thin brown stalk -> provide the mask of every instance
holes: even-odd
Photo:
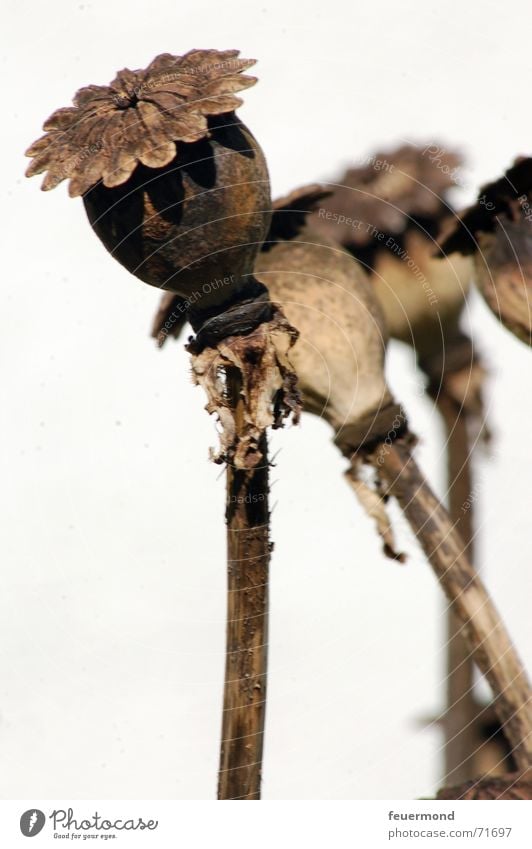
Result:
[[[513,754],[518,770],[532,766],[532,703],[530,686],[526,673],[498,612],[481,580],[473,568],[465,551],[465,547],[447,512],[435,497],[420,471],[411,453],[411,441],[408,437],[396,439],[392,444],[380,443],[367,458],[377,471],[379,478],[389,494],[395,496],[419,541],[462,626],[462,634],[469,652],[491,686],[496,713],[513,750]]]
[[[473,662],[467,643],[462,634],[462,622],[450,605],[446,617],[447,630],[446,681],[446,710],[443,723],[445,739],[444,756],[445,784],[458,785],[476,777],[475,755],[481,743],[481,729],[479,725],[481,709],[474,696]],[[446,432],[447,477],[450,519],[464,542],[464,552],[474,565],[474,506],[470,499],[473,491],[471,464],[472,447],[470,442],[467,409],[443,390],[436,397],[436,403],[443,420]]]
[[[268,618],[268,589],[270,553],[269,526],[267,438],[265,432],[258,443],[262,458],[256,468],[244,470],[227,467],[227,532],[228,584],[226,658],[221,750],[218,795],[219,799],[255,800],[260,798],[263,747],[266,701]],[[237,369],[227,369],[227,393],[232,400],[238,437],[244,424],[244,405],[240,375]]]

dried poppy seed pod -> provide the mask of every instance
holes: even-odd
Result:
[[[255,62],[239,58],[237,51],[193,50],[182,56],[160,55],[144,70],[122,70],[109,86],[89,86],[76,93],[73,107],[57,110],[43,126],[47,133],[26,151],[34,159],[27,172],[28,176],[47,171],[42,188],[46,191],[68,177],[70,196],[82,196],[91,225],[110,253],[133,274],[148,284],[180,293],[201,316],[219,313],[220,305],[260,295],[263,290],[249,277],[254,259],[268,227],[270,202],[268,172],[262,151],[252,135],[233,113],[242,102],[234,93],[255,83],[257,79],[240,73]]]
[[[461,161],[460,155],[432,144],[424,149],[409,144],[388,152],[380,152],[369,157],[366,165],[349,169],[334,182],[334,192],[312,216],[313,227],[343,245],[369,272],[391,336],[414,346],[421,363],[426,364],[446,346],[459,337],[459,318],[469,286],[472,271],[471,262],[463,257],[454,257],[443,264],[434,258],[434,240],[443,222],[453,211],[448,196]]]
[[[501,215],[497,222],[493,233],[478,234],[479,249],[475,255],[476,284],[489,308],[514,335],[528,345],[532,345],[532,222],[521,216],[514,220]]]
[[[233,93],[256,82],[240,73],[254,61],[238,59],[238,51],[193,50],[180,58],[163,53],[145,71],[121,71],[109,87],[90,86],[78,92],[73,107],[55,112],[45,125],[46,135],[29,148],[28,155],[35,157],[27,175],[48,171],[42,187],[49,190],[68,176],[71,196],[82,195],[90,223],[108,250],[132,273],[151,285],[172,290],[198,335],[189,345],[194,380],[206,390],[208,413],[219,415],[221,450],[216,459],[227,464],[227,501],[228,619],[219,798],[260,799],[260,788],[267,674],[268,569],[272,547],[269,537],[267,427],[280,427],[285,416],[299,414],[299,398],[287,353],[298,334],[271,302],[266,287],[253,277],[253,265],[271,218],[268,173],[259,145],[233,112],[242,103]]]
[[[255,274],[268,288],[272,300],[279,304],[290,322],[298,329],[300,336],[290,354],[306,410],[323,416],[338,433],[341,429],[357,428],[361,443],[384,408],[391,413],[381,435],[385,435],[394,418],[392,397],[384,379],[384,361],[387,339],[384,318],[366,274],[338,244],[314,230],[305,212],[329,193],[321,187],[309,186],[275,201],[271,231],[255,264]]]
[[[290,322],[298,329],[299,335],[290,351],[290,361],[296,374],[305,410],[324,418],[332,426],[338,447],[348,456],[359,449],[385,439],[392,432],[396,435],[406,430],[407,421],[404,412],[394,401],[385,381],[384,368],[387,333],[383,314],[368,277],[360,266],[338,243],[314,230],[309,220],[309,214],[330,192],[319,184],[301,188],[274,202],[271,227],[255,265],[255,276],[267,287],[273,302],[279,305]],[[161,346],[169,335],[178,336],[184,323],[179,296],[164,295],[153,325],[153,333]],[[394,550],[392,533],[384,513],[371,504],[372,494],[357,481],[354,487],[364,506],[376,517],[386,553],[402,559]]]
[[[444,254],[460,253],[464,256],[474,255],[475,282],[490,309],[503,325],[526,344],[532,345],[532,158],[521,158],[499,179],[485,186],[480,190],[477,202],[463,213],[453,228],[441,241],[441,249]]]
[[[393,403],[384,378],[384,362],[387,334],[383,315],[366,274],[337,243],[315,231],[307,221],[308,214],[319,201],[331,193],[322,186],[313,185],[296,190],[288,196],[275,200],[270,230],[255,263],[254,275],[268,288],[271,299],[280,306],[290,322],[299,332],[299,338],[290,352],[290,360],[298,377],[298,388],[302,393],[305,409],[325,418],[336,432],[348,426],[358,429],[360,422],[371,423],[377,413]],[[186,320],[185,306],[180,296],[164,294],[153,324],[152,333],[162,347],[169,335],[178,338]]]

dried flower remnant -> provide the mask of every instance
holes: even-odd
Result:
[[[273,320],[260,324],[250,335],[229,337],[213,347],[207,347],[191,360],[194,381],[203,387],[209,400],[206,409],[211,414],[216,414],[221,426],[219,451],[210,453],[216,463],[229,463],[236,470],[252,470],[262,461],[262,437],[268,427],[282,427],[284,419],[291,416],[294,424],[299,421],[300,401],[296,386],[296,377],[291,360],[291,349],[299,335],[279,310],[274,308]],[[222,378],[230,370],[239,374],[241,396],[245,403],[245,416],[238,425],[239,415],[227,394],[226,381]]]
[[[74,106],[56,110],[44,124],[45,135],[28,148],[27,155],[35,158],[27,170],[27,176],[47,172],[41,188],[49,190],[65,179],[70,179],[69,193],[73,197],[82,195],[100,181],[109,188],[126,183],[139,163],[151,168],[164,167],[174,160],[177,151],[176,142],[192,143],[209,136],[208,117],[231,113],[243,103],[234,93],[255,84],[257,78],[241,75],[255,60],[238,59],[238,51],[193,50],[182,56],[174,56],[168,53],[157,56],[145,70],[122,69],[108,86],[90,85],[79,90],[73,100]],[[88,162],[89,145],[95,145],[93,158]]]
[[[522,157],[499,179],[481,188],[476,203],[461,214],[460,218],[441,240],[441,248],[443,255],[458,253],[464,256],[474,255],[476,284],[490,309],[501,322],[518,338],[526,344],[532,345],[532,157]]]

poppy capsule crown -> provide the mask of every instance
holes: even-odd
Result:
[[[148,284],[174,291],[206,310],[236,298],[245,287],[256,254],[268,228],[270,203],[268,174],[264,156],[254,137],[234,114],[242,101],[235,93],[256,83],[256,78],[242,74],[255,60],[240,59],[238,51],[193,50],[180,57],[162,53],[144,70],[122,70],[109,86],[87,86],[76,93],[73,106],[57,110],[44,124],[45,135],[28,148],[27,155],[33,157],[27,176],[47,172],[41,188],[49,190],[68,178],[70,196],[82,196],[91,226],[113,256],[133,274]]]
[[[349,169],[336,180],[333,194],[312,217],[313,225],[318,231],[338,241],[369,271],[376,294],[383,309],[390,335],[414,346],[420,360],[426,364],[439,354],[444,343],[460,338],[459,321],[471,274],[471,261],[456,255],[442,263],[434,257],[434,240],[444,222],[453,213],[448,193],[457,184],[455,175],[462,162],[460,155],[437,144],[428,145],[424,148],[408,144],[390,151],[382,151],[368,157],[363,165]]]

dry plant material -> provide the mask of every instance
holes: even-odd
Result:
[[[457,256],[440,263],[433,256],[436,237],[453,213],[450,191],[456,184],[456,175],[462,164],[461,156],[436,144],[423,148],[408,144],[389,151],[382,151],[369,157],[363,166],[349,169],[332,182],[333,192],[313,214],[312,225],[314,229],[344,246],[367,270],[384,313],[390,335],[413,346],[421,363],[452,346],[455,336],[459,336],[459,319],[469,286],[471,260]]]
[[[431,491],[413,459],[405,412],[394,402],[384,377],[385,323],[373,291],[361,269],[336,243],[314,233],[311,224],[307,224],[293,240],[281,242],[257,257],[256,276],[268,285],[272,299],[281,305],[288,318],[301,331],[292,356],[306,409],[325,417],[335,430],[335,441],[350,461],[350,476],[366,486],[373,486],[363,476],[364,467],[374,470],[373,489],[384,512],[387,496],[396,496],[462,625],[468,650],[488,680],[496,697],[495,707],[520,767],[528,766],[532,755],[532,709],[528,679],[495,607],[465,553],[465,546],[448,515]],[[365,507],[377,517],[387,552],[397,555],[379,503],[365,496]],[[456,381],[455,391],[459,391],[460,381]]]
[[[491,311],[515,336],[528,345],[532,345],[532,158],[521,158],[499,179],[481,188],[476,203],[462,214],[460,218],[441,240],[441,250],[445,255],[457,253],[467,257],[473,255],[475,266],[475,282]]]
[[[27,172],[28,176],[47,171],[43,186],[46,191],[68,177],[71,196],[81,195],[92,227],[114,258],[145,283],[180,293],[199,314],[222,311],[223,306],[257,294],[247,276],[269,225],[269,184],[266,164],[259,144],[233,112],[242,102],[234,93],[253,85],[257,79],[240,73],[255,62],[238,58],[238,51],[194,50],[182,56],[160,55],[144,70],[122,70],[109,86],[86,86],[75,95],[73,107],[58,110],[44,123],[45,134],[26,151],[34,158]]]
[[[33,159],[26,176],[47,172],[42,185],[43,190],[52,189],[65,179],[70,179],[69,192],[71,197],[82,196],[98,182],[109,188],[125,184],[139,164],[152,168],[161,168],[171,163],[177,155],[177,142],[193,143],[210,135],[208,117],[232,112],[243,103],[234,93],[255,84],[256,78],[240,73],[254,64],[254,60],[239,59],[239,51],[193,50],[182,56],[159,54],[145,70],[122,69],[108,86],[90,85],[79,90],[73,100],[73,106],[56,110],[43,125],[46,134],[31,145],[26,154]]]
[[[446,341],[445,346],[438,351],[436,342],[434,353],[420,363],[428,378],[428,390],[441,417],[445,430],[445,449],[447,464],[447,490],[449,513],[455,529],[463,540],[469,560],[474,563],[474,533],[476,512],[472,495],[475,491],[471,459],[476,445],[481,441],[488,442],[490,435],[486,422],[483,398],[485,371],[471,341],[457,327]],[[444,757],[445,782],[461,783],[475,776],[492,747],[489,740],[484,744],[485,739],[482,717],[484,709],[475,696],[473,661],[468,646],[462,636],[462,624],[450,605],[447,610],[446,659],[446,708],[440,721],[445,736]]]
[[[353,252],[355,244],[363,247],[372,244],[374,229],[388,235],[399,235],[411,227],[429,225],[429,232],[434,233],[434,223],[448,216],[448,191],[454,184],[453,175],[462,165],[462,157],[455,151],[446,151],[439,145],[427,146],[424,150],[412,144],[406,144],[390,151],[381,151],[368,157],[363,165],[349,168],[333,182],[334,189],[326,208],[338,214],[338,218],[328,218],[318,212],[313,215],[313,226]]]
[[[262,323],[250,335],[229,337],[218,343],[215,348],[207,348],[192,357],[192,369],[195,382],[203,387],[209,400],[206,409],[211,414],[216,414],[221,425],[220,451],[212,457],[216,463],[228,462],[236,469],[253,469],[262,459],[260,447],[262,437],[268,427],[280,428],[285,418],[292,415],[295,424],[299,416],[299,397],[296,390],[296,376],[287,356],[298,335],[278,309],[271,321]],[[232,396],[227,390],[227,373],[237,373],[240,384],[240,397],[244,402],[240,423]]]
[[[412,444],[404,411],[395,403],[384,378],[384,361],[387,338],[386,324],[372,286],[363,270],[342,247],[322,234],[317,234],[301,212],[311,211],[319,193],[315,185],[291,194],[287,209],[282,206],[285,200],[275,204],[270,234],[255,264],[255,274],[300,334],[291,354],[306,411],[322,416],[334,427],[336,443],[350,461],[349,474],[366,510],[376,519],[387,553],[398,558],[385,511],[386,500],[391,494],[399,501],[463,627],[467,647],[494,690],[497,714],[513,747],[516,762],[521,768],[529,765],[532,757],[530,688],[527,677],[499,615],[465,553],[465,545],[419,471],[411,452]],[[162,342],[161,332],[177,304],[167,297],[152,332]],[[364,471],[373,469],[373,481],[364,478]],[[286,236],[276,240],[275,235],[284,232]]]
[[[267,660],[268,572],[270,556],[266,427],[280,426],[287,415],[299,412],[294,375],[286,356],[297,334],[270,301],[266,287],[253,276],[254,261],[271,219],[268,171],[260,146],[234,112],[242,101],[235,95],[257,80],[242,73],[255,61],[239,58],[238,51],[192,50],[183,56],[159,55],[145,70],[121,70],[109,86],[87,86],[76,93],[73,106],[56,111],[44,124],[45,134],[26,151],[33,158],[27,176],[47,172],[42,187],[46,191],[68,178],[70,196],[81,196],[91,225],[111,255],[140,280],[175,294],[177,315],[168,317],[167,334],[183,324],[184,315],[197,334],[189,344],[195,379],[207,392],[209,412],[217,412],[222,426],[221,449],[216,459],[227,463],[228,613],[227,656],[219,789],[220,798],[259,799],[264,725]]]
[[[526,673],[497,610],[481,580],[473,569],[465,551],[465,547],[449,516],[428,487],[413,458],[408,437],[395,440],[390,446],[382,445],[367,454],[366,459],[375,469],[387,495],[395,496],[430,562],[455,613],[463,625],[462,631],[471,655],[489,683],[495,697],[495,709],[502,727],[512,747],[512,753],[519,768],[526,768],[532,761],[532,705],[530,685]]]
[[[473,270],[471,258],[454,255],[443,262],[434,256],[435,240],[443,228],[452,226],[453,207],[450,192],[460,181],[461,155],[436,144],[420,147],[408,144],[393,150],[369,156],[363,167],[351,168],[336,180],[333,194],[313,216],[313,226],[341,242],[369,272],[391,336],[412,345],[447,430],[448,491],[451,517],[469,541],[474,510],[468,509],[465,519],[461,507],[472,491],[470,462],[473,440],[472,431],[482,415],[481,397],[483,369],[471,342],[459,327]],[[445,774],[458,782],[474,776],[473,754],[478,750],[478,724],[475,719],[480,709],[474,697],[472,664],[460,635],[461,625],[449,610],[447,671],[448,697],[444,724],[446,736]],[[455,405],[458,394],[467,399],[464,404]]]
[[[226,518],[228,527],[227,542],[228,577],[226,657],[218,799],[256,800],[260,798],[265,718],[266,708],[270,545],[269,534],[269,474],[266,437],[263,433],[257,447],[257,454],[262,460],[250,469],[237,469],[230,464],[227,469],[227,497]],[[237,431],[243,422],[245,411],[239,372],[227,371],[227,392],[232,399]]]
[[[493,777],[483,777],[467,782],[460,786],[442,788],[438,791],[437,798],[439,800],[532,800],[532,769]]]
[[[464,349],[465,367],[448,370],[444,368],[430,381],[429,389],[445,426],[449,513],[455,529],[463,540],[465,553],[470,561],[474,563],[474,514],[472,494],[475,490],[471,465],[471,455],[479,434],[484,431],[482,395],[484,371],[474,357],[470,344],[470,357]],[[480,764],[494,745],[484,733],[483,708],[475,697],[473,661],[467,644],[462,635],[462,622],[450,605],[447,610],[446,656],[447,660],[446,708],[440,721],[445,737],[444,756],[444,780],[449,783],[462,783],[478,774]],[[452,352],[459,352],[459,347],[455,345]]]

